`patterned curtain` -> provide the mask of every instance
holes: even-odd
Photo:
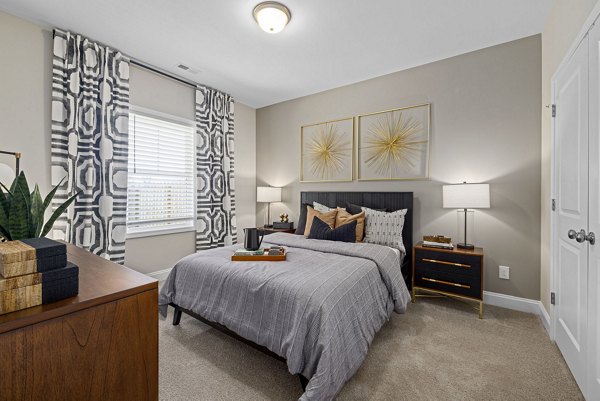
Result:
[[[197,199],[196,250],[202,250],[234,244],[237,240],[237,234],[235,214],[234,157],[234,101],[230,96],[210,88],[198,86],[196,93],[196,153]]]
[[[74,193],[82,191],[75,202],[55,225],[53,235],[54,239],[62,239],[116,262],[123,263],[125,253],[127,182],[129,83],[129,61],[119,52],[72,33],[54,30],[52,100],[52,181],[55,186],[65,177],[52,205],[56,207]]]

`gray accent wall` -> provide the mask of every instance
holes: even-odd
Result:
[[[484,290],[536,300],[540,300],[540,250],[541,120],[541,35],[526,38],[316,94],[258,109],[256,115],[256,172],[258,185],[284,186],[283,202],[272,205],[272,218],[283,212],[289,213],[293,222],[298,220],[300,191],[413,191],[415,195],[414,226],[415,240],[426,234],[443,234],[452,237],[455,243],[460,224],[457,211],[442,208],[442,185],[446,183],[485,182],[491,185],[491,208],[474,212],[474,229],[469,241],[484,248],[485,256]],[[344,183],[299,183],[300,149],[300,129],[302,125],[422,103],[431,103],[431,136],[430,181],[356,181]],[[510,280],[498,279],[498,265],[510,266]],[[264,205],[258,205],[256,222],[264,222]]]

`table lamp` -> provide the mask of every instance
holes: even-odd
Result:
[[[464,243],[457,243],[457,248],[474,250],[474,245],[467,242],[467,209],[486,208],[490,208],[490,199],[489,184],[470,184],[465,182],[461,184],[447,185],[443,185],[443,207],[447,208],[464,209],[465,214],[464,219],[465,228],[464,233]]]
[[[258,186],[257,189],[257,203],[268,203],[267,212],[267,221],[264,227],[268,228],[273,226],[269,223],[270,221],[270,204],[274,202],[281,202],[282,188],[274,187],[270,187]]]

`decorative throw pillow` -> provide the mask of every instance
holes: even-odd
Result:
[[[301,205],[301,210],[300,215],[298,219],[297,228],[295,232],[295,234],[300,235],[304,235],[306,222],[307,214],[307,208],[308,204],[305,203]]]
[[[362,242],[364,233],[365,213],[364,211],[353,215],[347,212],[346,209],[338,207],[337,209],[338,211],[336,218],[335,228],[351,223],[352,221],[356,221],[356,242]]]
[[[309,205],[307,205],[307,216],[304,234],[305,236],[309,235],[314,218],[317,217],[322,221],[326,223],[330,228],[334,228],[335,224],[335,220],[337,213],[337,209],[333,209],[332,211],[325,213],[321,213],[317,211]]]
[[[357,214],[361,213],[363,207],[349,202],[346,202],[346,211],[349,213],[354,215]],[[384,208],[382,209],[374,209],[374,210],[382,212],[386,212],[386,209]]]
[[[327,206],[321,204],[317,202],[313,202],[313,206],[315,210],[321,213],[325,213],[330,212],[330,211],[335,209],[336,208],[331,208]]]
[[[310,239],[316,239],[336,241],[347,242],[355,242],[356,238],[356,229],[357,221],[355,220],[334,229],[333,229],[326,223],[322,221],[319,217],[315,217],[308,237]]]
[[[407,209],[402,209],[394,212],[386,213],[363,207],[366,217],[365,224],[365,233],[364,242],[378,244],[388,246],[399,249],[401,252],[406,253],[402,238],[402,233]]]

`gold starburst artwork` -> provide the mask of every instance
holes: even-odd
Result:
[[[335,123],[325,123],[317,126],[314,133],[307,142],[306,147],[306,158],[312,175],[322,180],[327,180],[336,177],[343,171],[348,169],[348,164],[351,154],[351,144],[348,139],[349,135],[341,130]]]
[[[426,167],[423,163],[425,154],[428,148],[428,104],[426,109],[417,110],[418,106],[404,109],[400,109],[363,116],[359,120],[359,130],[362,122],[366,129],[359,150],[361,154],[361,163],[367,170],[366,179],[394,179],[421,178],[420,170],[425,169],[421,176],[427,176]],[[364,179],[365,175],[359,175],[359,179]]]

